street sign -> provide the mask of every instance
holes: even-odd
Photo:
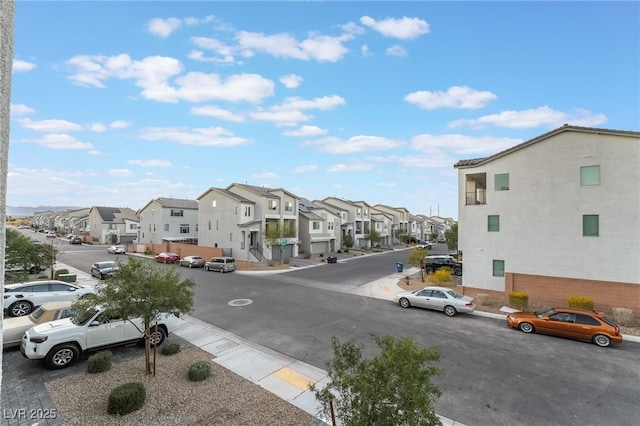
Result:
[[[280,241],[280,245],[282,246],[286,246],[287,244],[287,240],[285,239],[281,239]]]

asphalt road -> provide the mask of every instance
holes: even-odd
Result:
[[[342,292],[395,272],[395,262],[406,260],[407,251],[397,251],[379,255],[358,257],[343,262],[296,270],[287,273],[262,275],[227,274],[180,268],[184,277],[191,277],[198,283],[192,316],[254,342],[324,369],[332,354],[330,342],[333,335],[341,339],[356,338],[368,343],[368,333],[413,337],[420,345],[440,347],[441,353],[440,365],[446,373],[437,380],[443,395],[435,404],[437,413],[469,425],[636,425],[640,415],[640,344],[628,342],[606,350],[592,344],[539,335],[529,335],[507,328],[503,321],[474,316],[447,317],[441,313],[417,309],[403,309],[391,302],[344,293]],[[60,260],[85,271],[93,261],[125,257],[106,254],[106,247],[83,247],[65,252]],[[228,305],[233,299],[251,299],[252,303],[241,307]]]

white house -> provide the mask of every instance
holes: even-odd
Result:
[[[137,235],[138,242],[145,243],[159,244],[163,242],[180,242],[197,243],[198,233],[198,204],[197,200],[166,198],[161,197],[150,201],[142,208],[137,212],[140,220]]]
[[[459,247],[464,255],[464,269],[462,283],[467,293],[494,291],[498,292],[523,291],[529,294],[529,300],[566,305],[568,295],[592,297],[598,307],[626,306],[640,312],[640,132],[587,128],[566,125],[489,157],[460,161],[455,164],[459,178]]]
[[[100,244],[125,244],[133,241],[137,236],[137,230],[139,222],[136,212],[129,208],[100,207],[92,206],[89,212],[89,232],[92,240]]]

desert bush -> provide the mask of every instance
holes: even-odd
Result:
[[[612,311],[613,311],[613,318],[616,323],[622,326],[631,326],[634,324],[634,320],[633,311],[628,308],[618,307],[614,307]]]
[[[289,264],[290,262],[290,258],[287,258],[283,259],[283,264]]]
[[[523,292],[514,292],[509,292],[509,306],[515,309],[524,310],[527,308],[529,303],[528,298],[528,294]]]
[[[452,272],[451,268],[445,267],[444,268],[440,268],[433,272],[428,274],[428,280],[433,283],[439,284],[449,282],[451,281]]]
[[[275,261],[273,260],[268,260],[267,265],[269,266],[273,266],[275,265]]]
[[[146,399],[146,390],[143,383],[139,382],[131,382],[118,386],[112,390],[109,395],[107,411],[110,414],[124,415],[130,413],[139,409],[143,406]]]
[[[170,344],[164,345],[161,350],[161,354],[167,356],[179,353],[181,350],[180,344],[176,343],[172,343]]]
[[[67,269],[58,269],[60,270],[56,270],[54,275],[54,279],[58,280],[61,274],[62,275],[69,274],[69,270]]]
[[[478,293],[476,297],[477,300],[479,305],[484,306],[490,303],[490,298],[488,294],[486,294]]]
[[[99,373],[107,371],[111,369],[112,364],[113,352],[106,350],[108,351],[102,351],[90,356],[88,359],[88,373],[92,374],[95,373]]]
[[[211,372],[211,365],[209,361],[196,361],[191,364],[188,373],[190,381],[202,381],[206,379],[210,376]]]
[[[587,297],[579,296],[570,296],[568,299],[568,307],[580,308],[590,310],[594,310],[594,303],[593,299]]]

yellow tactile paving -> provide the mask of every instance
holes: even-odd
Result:
[[[286,367],[281,369],[274,373],[274,376],[294,386],[299,389],[303,390],[307,390],[310,384],[315,384],[316,381],[309,377],[295,371]]]

